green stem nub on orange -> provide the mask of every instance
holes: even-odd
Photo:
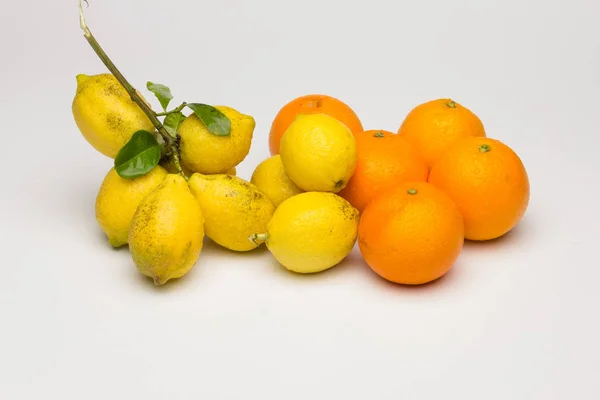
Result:
[[[415,195],[419,192],[415,189],[410,189],[406,192],[410,195]]]
[[[485,144],[480,146],[479,145],[479,150],[481,153],[485,153],[490,151],[491,149],[489,145]]]
[[[452,108],[456,108],[456,102],[454,101],[449,101],[451,102],[447,103],[447,107]]]
[[[377,132],[372,136],[379,138],[383,138],[385,135],[381,132]]]

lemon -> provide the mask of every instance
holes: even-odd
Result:
[[[119,247],[127,244],[129,231],[135,211],[146,195],[153,191],[162,181],[167,176],[167,172],[164,168],[157,166],[147,174],[141,177],[132,180],[121,178],[113,167],[105,177],[102,183],[96,199],[95,209],[97,222],[108,238],[109,243],[114,247]]]
[[[77,89],[72,105],[72,110],[75,121],[84,138],[99,152],[114,159],[120,150],[130,139],[133,134],[139,130],[154,132],[154,126],[138,105],[132,101],[129,95],[112,74],[103,74],[92,76],[81,74],[77,76]]]
[[[189,179],[188,184],[201,207],[206,218],[205,226],[206,234],[211,240],[228,249],[241,252],[255,249],[257,245],[247,239],[252,233],[264,231],[273,214],[275,207],[267,196],[252,184],[240,178],[229,175],[203,175],[196,173]]]
[[[134,216],[129,236],[129,247],[135,264],[141,273],[152,278],[156,285],[162,285],[171,279],[183,277],[195,264],[203,247],[204,229],[204,218],[198,203],[190,191],[185,179],[179,175],[169,174],[156,189],[146,196],[139,206]]]
[[[266,194],[277,208],[280,204],[285,200],[292,196],[302,192],[287,175],[283,166],[280,155],[276,155],[265,160],[257,166],[251,178],[251,182]]]
[[[268,225],[266,232],[251,236],[250,240],[259,241],[264,240],[269,250],[284,267],[291,271],[299,273],[314,273],[326,270],[338,264],[350,253],[356,241],[359,218],[359,213],[351,204],[336,194],[323,192],[306,192],[289,198],[278,207]]]
[[[345,187],[355,171],[357,159],[356,143],[353,134],[345,125],[334,118],[324,114],[314,114],[310,115],[299,115],[284,134],[282,138],[280,150],[281,157],[286,173],[299,188],[305,191],[339,192]]]
[[[231,120],[230,136],[218,136],[211,133],[196,115],[192,114],[182,122],[179,128],[179,132],[181,139],[181,161],[190,171],[206,174],[220,174],[225,173],[243,161],[249,152],[255,126],[255,121],[253,117],[242,114],[232,108],[218,105],[216,108]]]

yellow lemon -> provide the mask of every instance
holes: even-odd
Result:
[[[316,191],[337,193],[345,187],[355,171],[357,159],[356,143],[352,132],[343,124],[334,118],[324,114],[299,115],[282,137],[280,151],[281,157],[286,173],[299,188],[306,191]]]
[[[302,192],[287,175],[283,166],[280,155],[276,155],[265,160],[257,166],[251,178],[251,182],[261,190],[269,197],[276,207],[280,205],[285,200],[292,196],[302,193]]]
[[[206,219],[205,225],[206,235],[217,244],[234,251],[249,251],[254,249],[258,246],[247,239],[252,233],[264,231],[273,214],[275,207],[267,196],[254,185],[240,178],[229,175],[208,175],[194,174],[188,182],[192,192],[197,199],[202,209]]]
[[[181,139],[181,161],[190,171],[206,174],[220,174],[225,173],[242,162],[249,153],[255,125],[255,121],[253,117],[241,113],[229,107],[217,106],[216,108],[231,120],[230,136],[218,136],[211,133],[196,115],[192,114],[183,121],[178,129]]]
[[[152,278],[156,285],[162,285],[171,279],[183,277],[195,264],[203,247],[204,229],[204,217],[197,201],[191,193],[185,179],[179,175],[169,174],[156,189],[146,196],[139,206],[134,216],[129,236],[129,246],[134,262],[141,273]]]
[[[77,76],[77,90],[72,105],[72,110],[75,121],[84,138],[99,152],[114,159],[120,150],[130,139],[133,134],[141,129],[154,133],[154,126],[138,105],[132,101],[129,95],[112,74],[103,74],[92,76],[81,74]]]
[[[321,192],[307,192],[292,197],[284,201],[277,209],[268,225],[266,232],[253,235],[249,238],[254,241],[265,241],[268,248],[277,260],[287,269],[299,273],[314,273],[326,270],[338,264],[350,253],[356,241],[359,219],[359,213],[351,204],[336,194]]]
[[[139,205],[145,197],[157,187],[167,175],[167,171],[159,165],[147,174],[141,177],[133,179],[127,179],[121,178],[113,167],[104,178],[96,199],[95,209],[97,222],[108,238],[109,243],[114,247],[119,247],[127,244],[129,232],[133,217]]]

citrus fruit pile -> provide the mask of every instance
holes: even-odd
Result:
[[[518,155],[499,140],[488,138],[481,120],[469,109],[450,99],[437,99],[420,104],[409,112],[396,133],[383,130],[365,130],[357,116],[349,106],[337,99],[322,94],[299,97],[283,107],[273,122],[270,134],[270,150],[273,156],[258,167],[255,176],[263,177],[265,169],[271,169],[278,180],[254,179],[261,189],[278,199],[297,196],[297,190],[331,192],[350,203],[359,213],[357,234],[359,249],[367,264],[378,274],[389,281],[409,285],[424,284],[440,278],[452,268],[463,247],[464,240],[483,241],[499,238],[514,228],[524,215],[528,205],[530,193],[528,175]],[[296,222],[292,220],[289,230],[294,230]]]
[[[437,99],[418,105],[408,113],[397,132],[364,128],[357,114],[343,101],[323,94],[298,97],[283,106],[272,121],[268,144],[271,156],[256,166],[249,182],[237,176],[236,168],[249,154],[256,126],[254,118],[230,107],[184,102],[179,107],[168,109],[173,96],[168,86],[148,82],[147,89],[155,95],[163,110],[156,113],[138,90],[134,89],[103,51],[85,23],[81,7],[81,25],[87,40],[111,73],[90,76],[79,74],[72,110],[77,127],[91,146],[115,162],[100,186],[96,200],[96,220],[113,248],[127,246],[137,269],[159,285],[188,274],[201,256],[205,236],[230,252],[248,252],[264,245],[284,268],[302,274],[323,272],[341,263],[357,244],[366,264],[382,278],[399,284],[416,285],[436,280],[453,268],[466,240],[482,241],[495,239],[511,231],[524,216],[529,200],[529,180],[522,162],[515,152],[497,139],[487,138],[483,123],[471,110],[450,99]]]
[[[80,75],[73,105],[74,118],[84,137],[99,151],[116,161],[102,183],[96,201],[96,218],[113,247],[128,246],[137,269],[160,285],[185,275],[199,259],[205,235],[223,248],[238,252],[251,251],[264,243],[281,266],[298,273],[317,273],[338,265],[357,243],[367,265],[383,278],[396,283],[414,285],[434,281],[449,271],[463,248],[464,240],[493,240],[511,231],[522,218],[529,202],[529,181],[524,167],[516,153],[499,141],[487,137],[482,123],[474,113],[451,99],[438,99],[419,105],[407,114],[397,133],[381,130],[365,130],[355,112],[342,101],[326,95],[303,96],[290,101],[275,116],[269,136],[269,148],[272,156],[257,165],[249,182],[236,176],[236,168],[249,152],[255,129],[255,119],[226,106],[206,107],[219,118],[204,118],[195,110],[186,117],[180,109],[172,113],[165,112],[165,120],[177,112],[176,145],[170,148],[161,145],[153,124],[112,74]],[[159,148],[155,165],[144,158],[155,146],[133,147],[144,131]],[[213,121],[230,123],[226,136],[209,130]]]

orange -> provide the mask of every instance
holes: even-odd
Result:
[[[463,220],[458,208],[446,194],[432,185],[422,182],[407,182],[380,191],[364,210],[359,223],[358,240],[360,250],[369,267],[383,278],[392,282],[410,285],[424,284],[440,278],[452,268],[464,244],[464,229]]]
[[[354,133],[363,131],[362,123],[354,111],[346,104],[340,100],[330,96],[317,94],[313,94],[297,98],[288,103],[279,111],[272,124],[269,139],[269,146],[271,155],[279,154],[280,142],[283,135],[294,120],[298,114],[326,114],[338,120],[344,124]]]
[[[378,191],[389,186],[406,181],[421,181],[426,182],[428,177],[428,168],[422,157],[413,145],[405,139],[390,132],[378,130],[370,130],[355,134],[358,158],[356,170],[346,187],[339,194],[361,212]]]
[[[460,141],[450,148],[431,170],[429,182],[446,192],[457,204],[465,220],[465,238],[472,240],[488,240],[500,237],[514,228],[524,215],[528,206],[530,195],[530,186],[528,176],[522,161],[514,151],[500,141],[488,138],[468,138]]]
[[[486,137],[485,131],[482,122],[473,112],[450,99],[438,99],[421,104],[416,107],[407,115],[398,132],[414,144],[425,159],[430,168],[453,143],[465,137]]]

